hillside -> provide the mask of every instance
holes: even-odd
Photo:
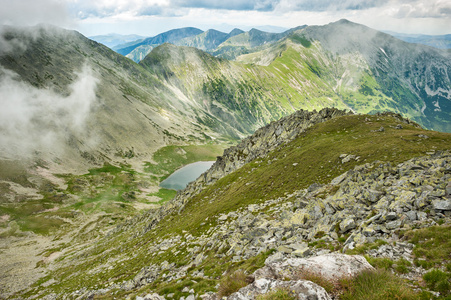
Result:
[[[218,291],[216,287],[225,271],[231,272],[241,269],[250,273],[264,266],[275,268],[273,263],[294,262],[295,257],[312,257],[335,251],[366,254],[373,266],[384,263],[399,276],[411,279],[410,284],[420,288],[418,279],[432,267],[439,268],[449,262],[449,257],[442,260],[440,254],[422,256],[432,248],[421,243],[429,228],[443,232],[449,229],[449,209],[450,155],[448,151],[451,140],[450,134],[423,130],[416,124],[393,114],[355,115],[331,109],[326,109],[319,112],[300,111],[260,130],[234,147],[225,151],[213,168],[164,206],[123,223],[93,242],[89,242],[86,237],[79,236],[64,247],[51,250],[45,253],[39,267],[51,271],[22,296],[82,297],[126,298],[155,293],[176,298]],[[76,246],[80,243],[86,244],[83,250]],[[53,255],[58,258],[54,260],[43,259]],[[290,273],[293,277],[293,269],[281,269]],[[235,169],[227,171],[233,164]],[[427,290],[435,287],[421,288]]]

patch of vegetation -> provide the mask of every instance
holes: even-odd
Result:
[[[389,243],[386,242],[386,241],[379,239],[372,243],[366,243],[358,246],[353,249],[348,249],[346,252],[346,254],[352,255],[359,254],[365,254],[366,252],[367,251],[371,249],[377,249],[381,246]]]
[[[327,291],[325,292],[331,293],[338,289],[337,282],[328,279],[324,276],[322,274],[307,270],[302,269],[297,272],[297,276],[299,279],[308,280],[313,282],[322,287]]]
[[[449,254],[451,253],[451,225],[438,225],[440,226],[435,226],[409,231],[405,233],[405,238],[415,245],[413,252],[415,256],[414,264],[418,266],[421,266],[426,269],[433,267],[437,267],[451,263],[451,258]]]
[[[277,289],[269,292],[263,295],[256,296],[256,300],[295,300],[297,299],[296,295],[287,288],[279,288]]]
[[[356,299],[363,300],[390,300],[394,299],[407,300],[414,300],[418,299],[418,294],[415,293],[402,279],[388,271],[381,269],[376,270],[364,271],[353,278],[341,282],[344,292],[341,294],[340,299],[345,300],[352,300]]]
[[[149,196],[155,196],[161,198],[160,202],[159,200],[157,204],[161,204],[170,200],[174,198],[177,193],[177,191],[169,189],[161,188],[155,193],[149,194]]]
[[[374,267],[380,269],[388,270],[391,269],[394,263],[393,260],[389,259],[390,258],[380,257],[376,258],[369,256],[365,256],[366,260]]]
[[[444,272],[438,269],[432,269],[423,275],[423,278],[428,288],[433,291],[439,292],[441,296],[446,296],[451,295],[451,273]]]
[[[233,293],[253,282],[249,279],[249,277],[243,271],[239,270],[236,271],[228,274],[222,278],[219,284],[218,290],[218,294],[219,298],[230,296]]]

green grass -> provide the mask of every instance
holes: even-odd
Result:
[[[433,270],[429,271],[423,275],[423,278],[428,288],[433,291],[439,292],[441,296],[446,296],[451,294],[451,273],[444,272],[440,270],[436,269],[431,269]]]
[[[295,300],[298,298],[287,288],[279,288],[277,289],[269,292],[263,295],[256,296],[256,300]]]
[[[414,300],[419,299],[419,295],[414,292],[403,280],[388,271],[379,269],[374,271],[364,271],[346,282],[342,281],[342,285],[345,291],[339,298],[343,300],[353,300],[357,299],[362,300],[390,300],[394,299],[405,300]]]
[[[157,191],[159,192],[149,194],[149,196],[156,196],[160,198],[162,200],[158,201],[158,204],[161,204],[170,200],[174,198],[177,193],[177,191],[169,189],[161,188]]]
[[[236,271],[228,274],[221,279],[220,284],[218,288],[218,294],[219,298],[225,297],[229,296],[235,292],[236,292],[241,288],[247,286],[249,283],[247,279],[247,275],[242,271],[238,270]]]
[[[414,263],[418,266],[421,266],[426,269],[433,267],[437,267],[443,264],[451,263],[451,259],[450,255],[451,251],[451,225],[441,225],[439,226],[434,226],[422,229],[414,230],[405,233],[405,237],[412,243],[416,245],[413,250],[415,257]]]

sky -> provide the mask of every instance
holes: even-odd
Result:
[[[0,0],[0,21],[2,25],[32,26],[41,23],[48,23],[68,29],[76,30],[87,36],[113,33],[152,36],[171,29],[191,26],[206,30],[211,28],[228,32],[236,27],[247,30],[253,27],[268,25],[285,28],[291,28],[302,25],[323,25],[343,19],[362,24],[378,30],[412,34],[427,34],[432,35],[451,34],[451,0]]]

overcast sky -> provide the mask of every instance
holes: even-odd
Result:
[[[344,18],[380,30],[404,33],[437,34],[451,34],[451,0],[252,0],[0,0],[0,20],[3,25],[34,25],[40,23],[49,23],[70,29],[75,29],[87,36],[111,33],[130,34],[138,34],[146,36],[152,36],[170,29],[191,26],[205,30],[211,28],[228,31],[235,27],[246,29],[256,26],[270,25],[279,27],[292,28],[301,25],[322,25]]]

